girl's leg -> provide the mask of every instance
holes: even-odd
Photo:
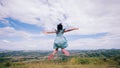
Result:
[[[52,54],[54,55],[58,52],[58,48],[56,48],[53,52]]]
[[[58,52],[58,48],[57,48],[49,55],[48,60],[52,59],[57,52]]]
[[[62,47],[62,52],[67,56],[69,56],[69,52],[63,48]]]

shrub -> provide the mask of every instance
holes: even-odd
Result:
[[[11,63],[10,62],[6,62],[4,65],[4,66],[9,67],[11,66]]]
[[[87,59],[80,59],[79,62],[81,64],[89,64],[91,62]]]
[[[73,57],[72,59],[71,57],[70,63],[75,64],[89,64],[90,63],[90,59],[83,58]]]

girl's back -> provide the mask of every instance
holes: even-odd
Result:
[[[66,48],[67,46],[67,41],[65,37],[63,36],[64,30],[65,29],[57,31],[56,32],[56,37],[54,41],[54,48],[58,47],[59,48]]]

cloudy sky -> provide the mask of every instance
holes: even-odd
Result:
[[[120,0],[0,0],[0,49],[19,50],[52,50],[53,48],[53,44],[55,36],[55,34],[46,35],[41,32],[44,31],[53,31],[57,28],[56,27],[57,24],[62,22],[65,28],[67,29],[75,27],[79,28],[79,30],[69,32],[64,34],[68,41],[69,46],[67,48],[68,50],[73,49],[82,49],[80,50],[89,49],[108,49],[115,48],[120,49],[120,7]]]

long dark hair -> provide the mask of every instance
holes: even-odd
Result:
[[[57,25],[57,31],[60,32],[58,31],[63,30],[63,26],[62,23],[61,23]]]

